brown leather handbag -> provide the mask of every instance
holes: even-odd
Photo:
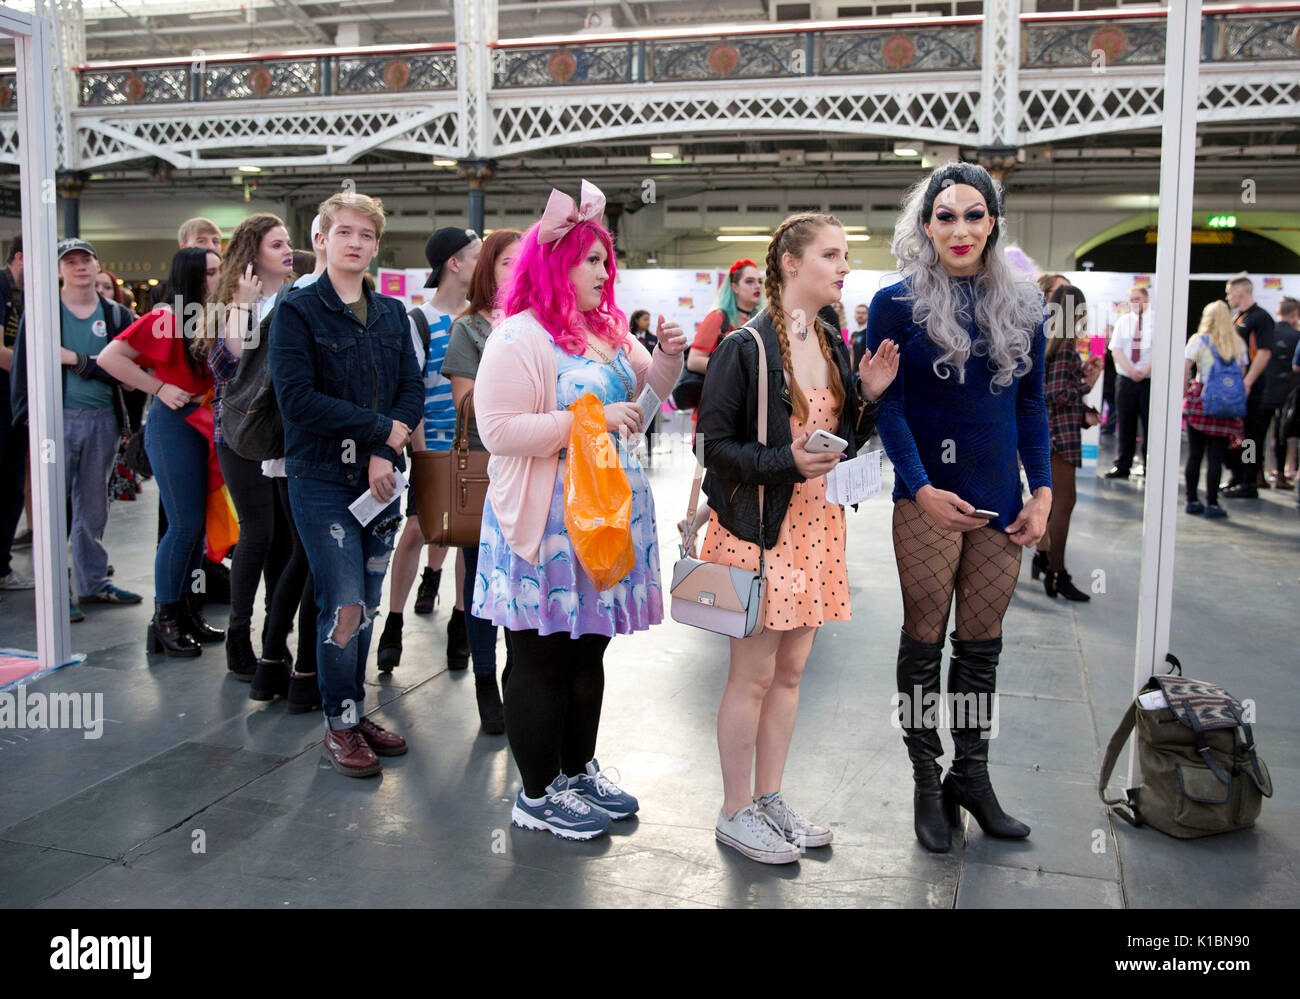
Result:
[[[411,489],[425,542],[450,547],[473,547],[479,543],[482,515],[489,485],[488,466],[490,455],[485,451],[470,451],[468,436],[469,419],[472,413],[472,392],[466,394],[457,407],[456,431],[452,448],[448,451],[420,451],[412,454],[411,471]]]

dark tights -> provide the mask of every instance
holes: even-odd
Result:
[[[275,492],[277,531],[282,522],[289,537],[290,554],[273,588],[266,622],[264,656],[268,659],[284,660],[287,656],[287,638],[293,627],[294,617],[301,609],[309,626],[300,635],[306,634],[310,640],[299,645],[311,645],[314,650],[316,616],[314,598],[307,587],[309,567],[305,551],[290,512],[287,477],[270,479]],[[299,665],[299,669],[308,672],[312,671]]]
[[[1209,505],[1217,505],[1218,492],[1228,441],[1226,437],[1207,434],[1188,426],[1189,448],[1185,471],[1186,477],[1186,495],[1189,502],[1197,501],[1198,495],[1198,484],[1203,456],[1207,459],[1206,480],[1206,498]]]
[[[603,654],[611,639],[598,635],[584,635],[574,639],[564,633],[542,636],[535,630],[509,631],[509,645],[514,658],[503,698],[508,741],[521,775],[525,796],[538,799],[560,772],[572,776],[585,772],[585,766],[594,756],[604,689]]]
[[[1076,468],[1055,452],[1051,454],[1052,490],[1052,505],[1045,538],[1038,544],[1038,551],[1045,552],[1049,555],[1051,569],[1056,572],[1065,571],[1064,555],[1072,512],[1076,502]]]
[[[985,527],[959,533],[940,530],[915,500],[900,499],[894,505],[893,536],[904,606],[904,631],[921,642],[943,643],[954,593],[957,605],[955,636],[963,640],[982,640],[1001,636],[1001,623],[1017,583],[1022,548],[1002,531]]]

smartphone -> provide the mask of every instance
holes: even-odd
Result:
[[[969,516],[991,519],[995,519],[1000,515],[995,511],[976,508]]]
[[[813,432],[804,446],[807,451],[812,452],[827,453],[831,452],[836,453],[843,452],[847,446],[847,441],[823,430],[819,429]]]

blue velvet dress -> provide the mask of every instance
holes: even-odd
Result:
[[[964,383],[951,374],[945,380],[934,373],[933,363],[942,352],[913,320],[911,302],[898,300],[908,292],[904,281],[878,291],[870,305],[867,343],[874,354],[883,339],[893,339],[900,349],[899,373],[884,395],[877,428],[895,471],[894,499],[911,498],[926,484],[954,493],[976,507],[999,512],[988,526],[1002,531],[1013,522],[1023,506],[1019,463],[1023,463],[1030,490],[1051,485],[1049,427],[1043,394],[1045,335],[1041,322],[1031,341],[1031,369],[1004,388],[991,384],[996,371],[987,356],[972,351],[966,363]],[[959,287],[955,290],[969,302],[974,289],[972,278],[951,278]],[[967,308],[966,328],[974,344],[984,336],[973,319],[973,308]]]

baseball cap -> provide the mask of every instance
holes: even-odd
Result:
[[[431,269],[430,277],[426,280],[424,287],[437,287],[441,269],[448,259],[475,240],[480,238],[478,233],[473,229],[456,227],[445,227],[437,230],[427,239],[425,250],[425,255]]]
[[[67,238],[57,243],[57,259],[60,260],[69,253],[79,251],[87,253],[97,260],[97,254],[91,243],[79,238]]]
[[[310,229],[309,240],[313,248],[315,247],[315,238],[321,234],[321,216],[318,212],[314,217],[311,223]]]

